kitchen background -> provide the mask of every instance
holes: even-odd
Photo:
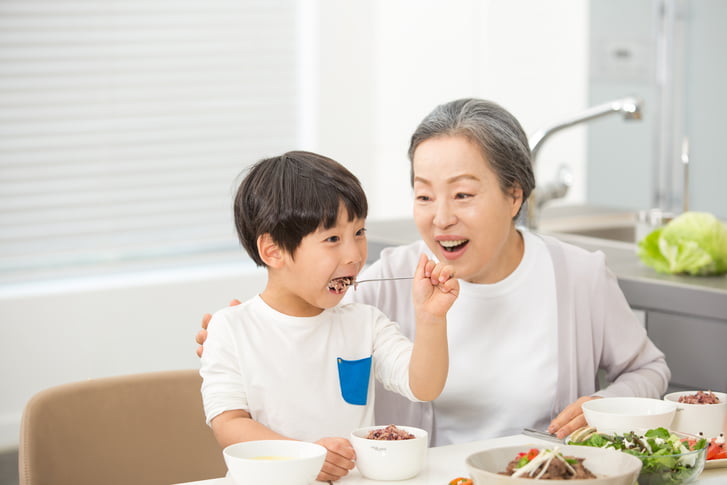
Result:
[[[319,151],[342,162],[360,177],[371,200],[371,222],[409,216],[410,204],[406,151],[411,131],[432,106],[458,97],[475,96],[495,100],[513,112],[529,134],[592,105],[634,94],[644,100],[643,121],[627,122],[614,115],[559,132],[542,148],[537,167],[539,184],[553,179],[562,163],[569,165],[574,182],[567,196],[555,204],[587,204],[633,210],[656,208],[679,212],[684,204],[683,141],[689,140],[689,209],[709,211],[727,220],[727,161],[721,145],[727,101],[724,95],[727,3],[720,0],[364,0],[126,1],[6,0],[0,3],[0,330],[4,343],[0,361],[0,450],[16,448],[22,408],[32,393],[56,384],[102,376],[198,366],[193,339],[202,314],[222,307],[233,297],[245,299],[261,288],[264,274],[250,263],[235,243],[229,209],[235,179],[245,165],[262,157],[297,148]]]

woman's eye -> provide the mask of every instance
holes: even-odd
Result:
[[[432,199],[429,196],[425,195],[417,195],[416,198],[416,200],[423,201],[428,201]]]
[[[472,195],[468,193],[464,193],[460,192],[461,193],[457,193],[455,196],[456,199],[463,199],[467,198],[472,197]]]

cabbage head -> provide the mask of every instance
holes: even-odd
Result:
[[[712,275],[721,275],[727,273],[727,226],[711,214],[702,212],[685,212],[672,220],[666,225],[653,231],[638,243],[638,255],[643,263],[662,273],[697,275],[701,276]]]

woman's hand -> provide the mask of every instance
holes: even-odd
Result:
[[[315,442],[315,443],[325,447],[328,450],[325,461],[317,478],[318,481],[324,482],[337,480],[346,475],[355,466],[355,453],[351,444],[347,439],[336,437],[323,438]]]
[[[548,427],[548,432],[555,434],[558,438],[563,439],[577,429],[587,425],[582,409],[582,404],[588,401],[600,398],[597,396],[582,396],[573,403],[569,404],[558,416],[552,420]]]
[[[195,337],[195,340],[198,345],[196,352],[199,358],[201,357],[203,352],[203,345],[207,338],[207,328],[210,320],[212,316],[209,312],[203,315],[201,325],[202,329],[198,331]],[[232,306],[239,305],[240,301],[236,299],[231,300],[229,305]]]

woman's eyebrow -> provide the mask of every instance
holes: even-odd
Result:
[[[445,183],[450,184],[465,180],[479,181],[480,179],[474,175],[470,174],[459,174],[461,175],[456,175],[445,180]],[[430,181],[421,177],[414,176],[414,182],[418,182],[431,185]]]

